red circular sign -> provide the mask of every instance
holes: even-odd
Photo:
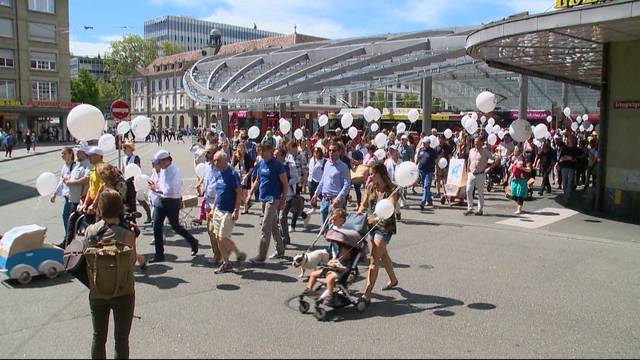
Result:
[[[119,120],[121,120],[129,116],[129,106],[125,101],[121,100],[116,100],[116,101],[112,103],[111,109],[111,113],[113,117]]]

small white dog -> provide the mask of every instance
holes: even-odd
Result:
[[[327,263],[330,259],[330,254],[326,250],[322,249],[320,250],[316,250],[308,253],[300,254],[296,255],[293,259],[292,265],[296,268],[301,268],[300,278],[304,277],[306,269],[313,270],[321,263]]]

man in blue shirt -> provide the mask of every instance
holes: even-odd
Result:
[[[328,147],[329,158],[326,163],[321,181],[319,183],[315,193],[311,199],[311,203],[314,208],[317,204],[317,200],[321,198],[320,212],[323,225],[329,216],[329,212],[336,208],[344,208],[347,195],[348,195],[351,183],[350,176],[350,171],[347,165],[339,159],[342,153],[343,148],[341,142],[333,142]]]
[[[229,259],[229,255],[232,251],[236,256],[239,263],[246,259],[246,254],[239,251],[236,245],[231,239],[234,226],[239,217],[239,212],[241,201],[241,192],[242,190],[240,178],[237,172],[228,165],[228,156],[224,150],[220,150],[214,156],[212,161],[217,171],[212,171],[212,180],[207,189],[208,193],[212,186],[215,193],[215,200],[210,215],[212,219],[212,231],[214,238],[217,243],[223,258],[223,263],[220,268],[216,271],[216,274],[227,272],[233,269]]]
[[[253,263],[263,263],[266,259],[272,235],[276,242],[276,252],[269,258],[273,259],[280,258],[284,256],[285,249],[283,241],[280,235],[278,224],[278,212],[284,207],[287,194],[289,188],[285,169],[282,163],[275,159],[274,154],[274,139],[267,136],[262,141],[262,149],[261,153],[262,159],[256,166],[256,179],[253,184],[251,194],[256,186],[259,186],[259,201],[264,203],[264,211],[262,223],[262,232],[259,249],[259,255],[249,260]]]
[[[431,147],[429,139],[425,137],[422,143],[422,147],[418,152],[416,156],[416,163],[417,163],[421,178],[423,179],[423,196],[420,205],[420,209],[424,211],[425,203],[429,206],[433,206],[431,194],[431,186],[435,169],[437,154],[436,150]]]

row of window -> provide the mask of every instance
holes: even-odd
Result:
[[[55,14],[55,0],[28,0],[28,9],[32,11],[42,12],[46,13]],[[12,0],[0,0],[0,6],[12,7]]]
[[[32,101],[58,101],[58,83],[50,81],[32,81]],[[0,80],[0,100],[16,100],[16,84],[15,80]]]
[[[57,55],[54,53],[48,53],[31,51],[31,59],[30,63],[33,70],[38,70],[55,71],[57,63]],[[10,49],[0,49],[0,67],[7,68],[13,68],[15,64],[15,54],[14,50]]]
[[[157,79],[151,81],[151,92],[173,90],[174,88],[178,89],[182,89],[182,82],[181,78],[173,79],[175,78],[167,78],[163,79]],[[133,87],[134,93],[139,93],[144,91],[144,87],[142,82],[137,81],[133,83]]]
[[[56,27],[54,24],[50,24],[33,22],[28,22],[28,29],[29,39],[35,41],[56,43]],[[9,18],[0,18],[0,37],[14,38],[14,20]]]

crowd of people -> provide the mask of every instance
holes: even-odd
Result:
[[[32,151],[35,152],[38,141],[38,137],[35,132],[27,128],[24,132],[20,129],[17,133],[12,130],[6,130],[0,129],[0,150],[5,151],[5,158],[12,158],[12,154],[14,146],[24,143],[28,154]],[[51,133],[51,136],[56,136],[55,139],[58,139],[57,134],[59,133],[52,130],[47,129],[47,134]],[[46,137],[45,140],[54,139],[50,137]]]

